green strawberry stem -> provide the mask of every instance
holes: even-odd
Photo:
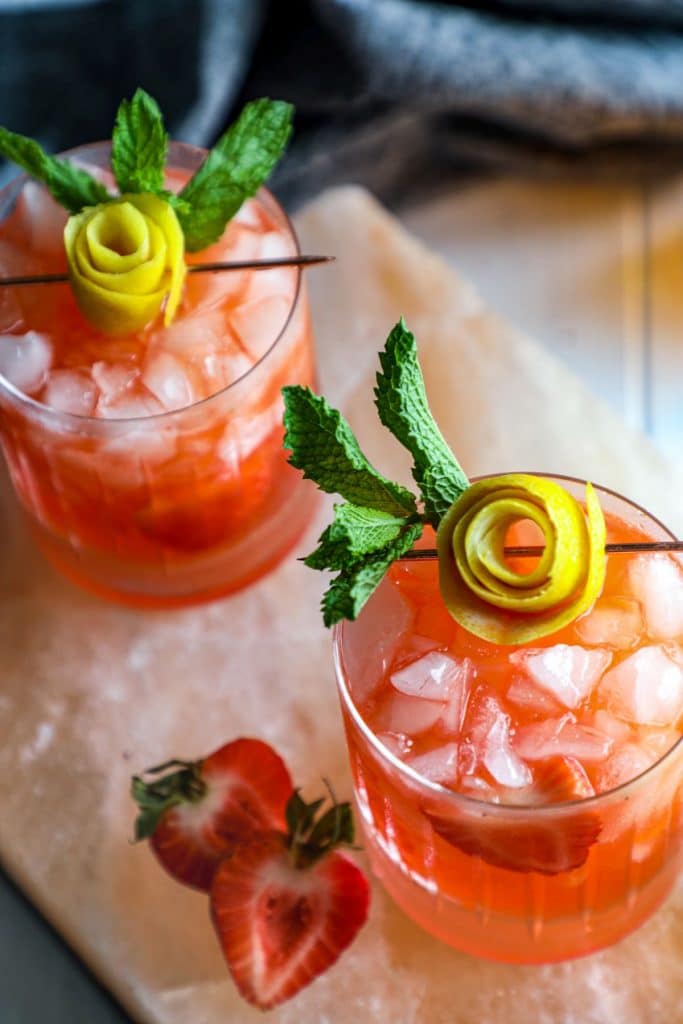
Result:
[[[308,803],[302,798],[298,789],[291,795],[286,808],[285,815],[289,831],[287,837],[290,865],[298,870],[310,867],[334,849],[342,845],[353,847],[355,832],[351,806],[348,802],[338,803],[330,786],[326,783],[333,805],[318,817],[318,813],[325,803],[325,797]]]
[[[173,807],[185,803],[197,803],[205,796],[207,788],[202,776],[203,761],[199,760],[194,762],[171,760],[148,770],[145,775],[158,775],[168,773],[148,782],[140,776],[133,776],[131,786],[132,796],[140,809],[135,825],[135,840],[140,841],[153,835],[163,814]]]

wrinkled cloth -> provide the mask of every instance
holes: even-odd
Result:
[[[390,202],[408,198],[437,179],[483,167],[547,170],[557,166],[642,169],[677,166],[683,158],[683,0],[626,0],[608,5],[598,0],[486,0],[465,4],[411,0],[310,0],[284,4],[269,0],[69,0],[0,0],[0,123],[36,137],[52,151],[109,134],[117,102],[141,84],[159,99],[173,135],[198,144],[210,144],[221,132],[244,99],[263,94],[291,99],[298,107],[296,139],[273,182],[288,202],[295,202],[329,184],[349,180],[364,183]]]

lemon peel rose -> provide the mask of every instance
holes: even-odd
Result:
[[[524,474],[508,474],[474,482],[448,510],[437,531],[440,589],[445,603],[453,618],[474,634],[497,644],[522,644],[555,632],[589,609],[602,591],[605,577],[605,523],[600,504],[590,483],[586,487],[586,513],[573,496],[555,481]],[[532,521],[542,532],[544,551],[530,572],[516,572],[504,555],[506,535],[515,522]]]
[[[285,447],[291,451],[290,462],[325,491],[342,495],[346,503],[334,506],[334,520],[320,536],[318,547],[303,561],[311,568],[338,571],[322,600],[324,625],[355,619],[396,559],[416,557],[411,549],[427,527],[436,529],[441,594],[450,616],[471,633],[500,645],[517,645],[551,634],[589,610],[602,591],[606,570],[606,525],[598,498],[591,484],[586,484],[585,508],[558,482],[531,474],[507,474],[470,483],[429,410],[415,339],[401,319],[391,331],[380,357],[381,372],[376,375],[375,402],[380,420],[413,457],[412,475],[420,490],[419,497],[381,474],[366,459],[347,421],[322,398],[300,387],[285,388]],[[505,556],[506,536],[514,524],[530,522],[540,531],[544,543],[538,564],[526,563],[522,573]]]
[[[164,323],[170,325],[177,309],[186,272],[183,233],[175,213],[167,201],[151,194],[124,194],[120,199],[88,208],[70,217],[65,227],[64,238],[70,277],[75,299],[84,316],[104,334],[120,335],[139,330],[155,319],[165,300]]]

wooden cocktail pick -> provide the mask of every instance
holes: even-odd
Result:
[[[284,257],[267,260],[253,260],[229,262],[212,262],[187,265],[188,273],[211,273],[244,270],[265,270],[283,267],[307,267],[333,261],[336,257],[313,255],[301,255],[294,257]],[[0,286],[28,286],[32,285],[62,283],[68,282],[69,278],[67,273],[28,276],[0,277]]]

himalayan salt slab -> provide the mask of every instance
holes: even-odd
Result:
[[[134,814],[128,794],[129,774],[172,756],[197,757],[235,735],[257,735],[277,746],[308,797],[319,791],[321,775],[330,779],[341,798],[352,792],[326,634],[317,611],[323,581],[292,558],[265,581],[235,598],[180,612],[145,614],[100,603],[62,582],[44,565],[21,521],[5,480],[0,491],[0,640],[4,657],[0,695],[0,857],[15,879],[140,1024],[248,1024],[265,1018],[238,998],[213,937],[205,897],[171,882],[145,847],[129,844]],[[371,380],[382,339],[402,312],[420,339],[428,390],[443,428],[470,473],[542,465],[549,470],[582,473],[638,496],[674,528],[681,529],[681,474],[591,395],[565,367],[487,312],[477,294],[358,189],[344,189],[325,194],[298,218],[305,250],[336,253],[336,265],[309,276],[323,389],[349,416],[369,454],[388,473],[408,474],[397,445],[387,439],[371,412]],[[336,966],[294,1000],[268,1015],[273,1024],[451,1024],[508,1024],[511,1014],[535,1024],[639,1024],[676,1020],[680,1010],[683,890],[636,934],[603,954],[548,967],[514,967],[470,959],[429,937],[410,921],[375,884],[370,922]],[[521,394],[535,414],[533,429],[509,430]],[[324,522],[319,516],[297,554],[310,549]]]

